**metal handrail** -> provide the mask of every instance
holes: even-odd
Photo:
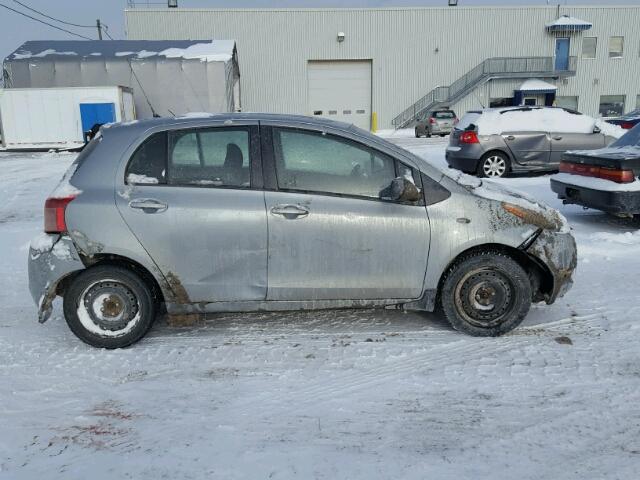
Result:
[[[401,128],[417,118],[417,116],[425,110],[439,104],[453,102],[475,87],[480,83],[490,78],[501,77],[508,77],[512,75],[525,74],[558,75],[575,74],[577,62],[577,57],[569,57],[568,69],[556,70],[555,57],[492,57],[485,60],[463,75],[449,86],[437,86],[393,119],[391,124],[396,128]]]

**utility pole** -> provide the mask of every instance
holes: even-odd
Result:
[[[100,19],[97,19],[96,22],[96,26],[98,30],[98,34],[99,40],[103,40],[102,34],[102,30],[101,23]]]

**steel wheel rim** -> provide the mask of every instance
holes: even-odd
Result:
[[[140,304],[132,289],[122,282],[115,280],[101,280],[91,284],[81,294],[78,305],[78,313],[84,326],[90,330],[110,335],[115,335],[126,333],[140,319]]]
[[[506,171],[506,161],[501,157],[497,155],[493,155],[487,158],[486,158],[483,164],[483,173],[488,177],[502,177]]]
[[[485,267],[473,270],[464,275],[456,286],[454,294],[456,309],[464,319],[475,327],[486,328],[492,328],[498,326],[509,316],[515,305],[515,288],[510,279],[500,271]]]

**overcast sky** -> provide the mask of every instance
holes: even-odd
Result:
[[[123,11],[127,4],[127,0],[20,0],[21,3],[56,18],[80,25],[94,25],[98,17],[109,27],[110,34],[117,39],[124,38],[124,18]],[[426,6],[441,6],[447,4],[447,0],[265,0],[178,0],[180,7],[344,7]],[[78,38],[19,15],[0,6],[0,58],[4,58],[26,40],[69,39]],[[0,0],[0,4],[10,7],[88,37],[97,38],[97,29],[64,25],[38,15],[29,11],[14,0]],[[470,6],[499,4],[506,5],[534,5],[557,4],[559,0],[493,0],[459,0],[459,6]],[[637,4],[640,0],[561,0],[560,4],[577,5],[610,5]],[[136,3],[143,4],[147,2],[138,0]],[[149,0],[156,3],[162,0]]]

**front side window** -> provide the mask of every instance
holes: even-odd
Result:
[[[250,181],[249,132],[247,128],[211,128],[205,129],[172,131],[169,135],[169,164],[168,183],[175,185],[221,186],[236,187],[250,187]]]
[[[160,132],[153,135],[147,139],[140,145],[132,156],[127,168],[125,176],[127,183],[143,185],[166,184],[167,132]]]
[[[602,95],[600,98],[599,112],[601,116],[605,117],[609,117],[618,116],[622,115],[624,111],[625,99],[625,95]]]
[[[596,58],[597,41],[597,37],[584,37],[582,45],[582,59],[592,59]]]
[[[300,130],[274,128],[274,145],[277,181],[280,189],[380,198],[381,191],[388,187],[396,176],[394,159],[386,155],[345,139],[323,133]]]
[[[609,40],[609,58],[620,58],[623,56],[624,40],[624,36],[612,36]]]

